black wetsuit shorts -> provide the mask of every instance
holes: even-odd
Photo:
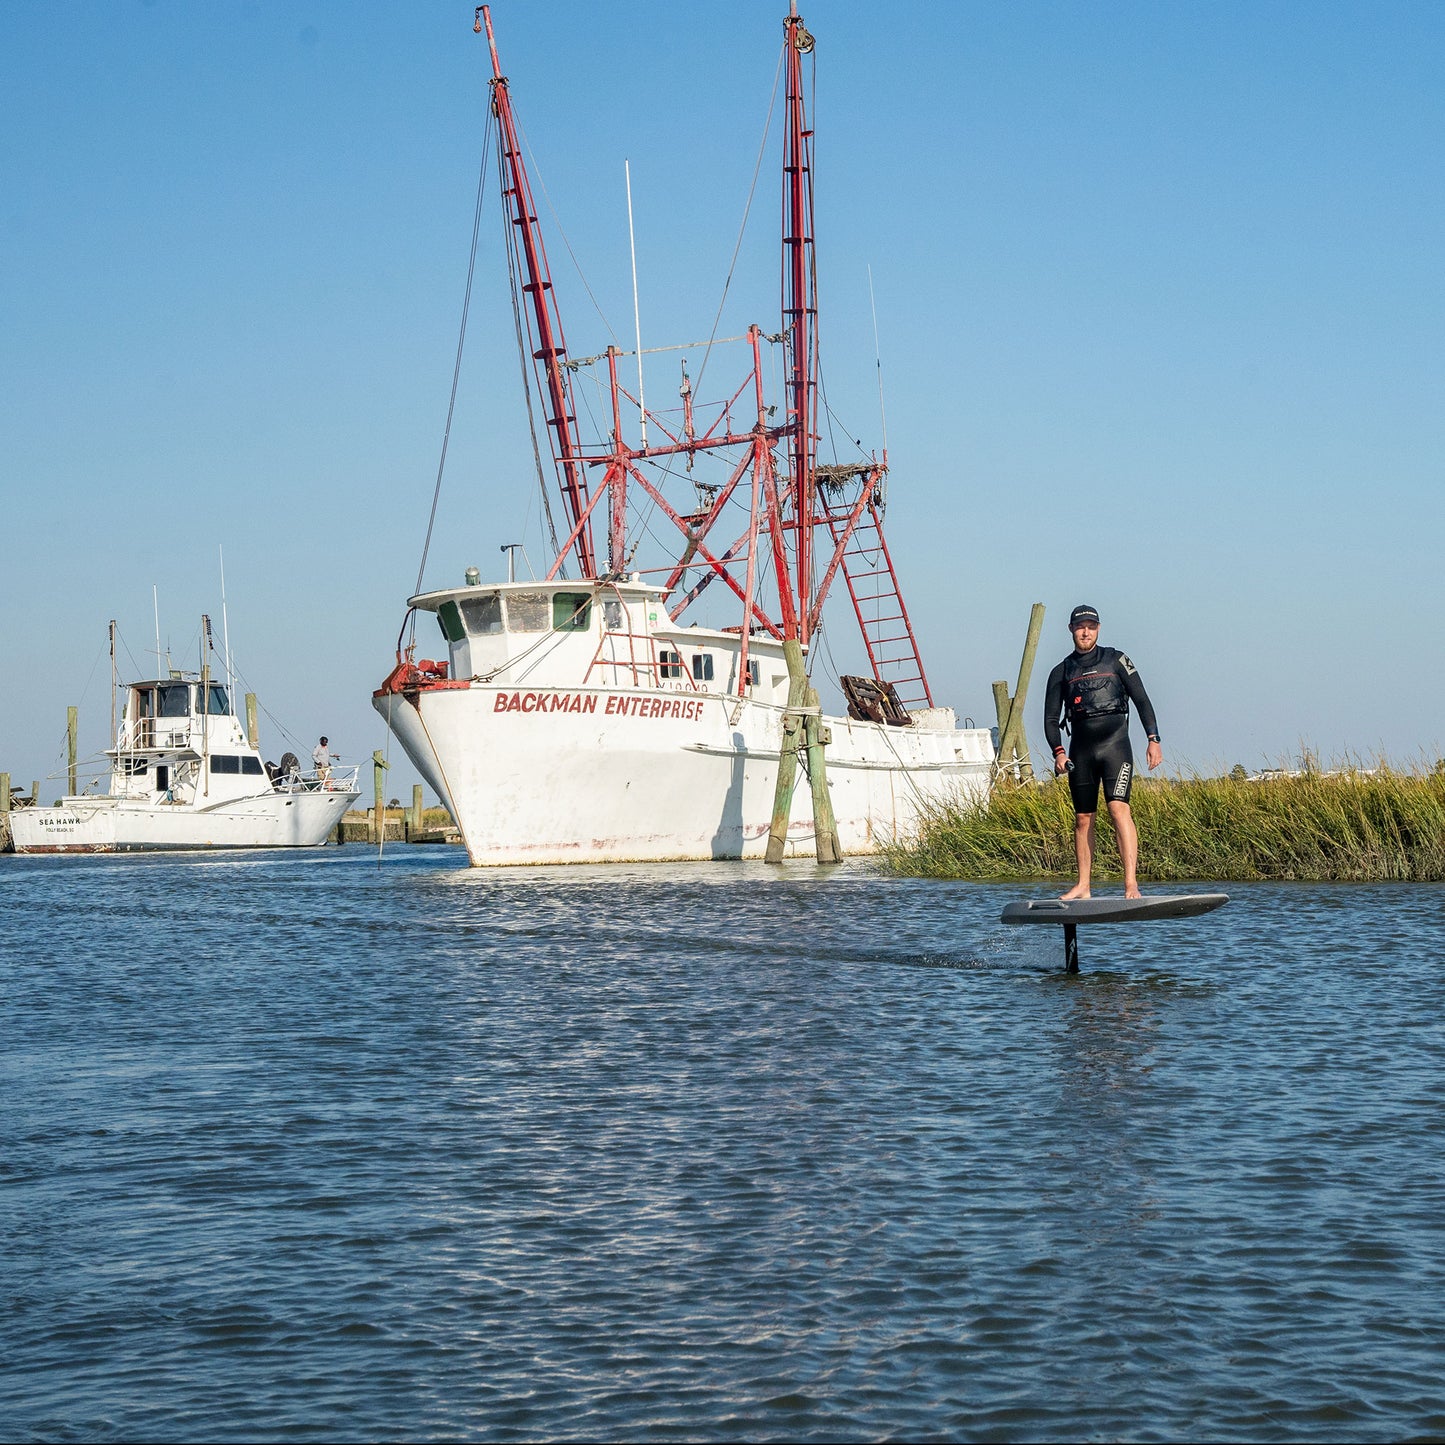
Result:
[[[1076,814],[1097,813],[1100,784],[1107,802],[1129,802],[1134,772],[1134,761],[1129,735],[1129,718],[1126,713],[1074,720],[1070,756],[1069,786]]]

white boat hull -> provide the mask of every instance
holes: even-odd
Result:
[[[165,850],[312,847],[324,844],[359,793],[349,790],[268,794],[229,801],[211,808],[189,808],[106,797],[68,798],[55,807],[22,809],[11,814],[13,842],[16,853],[100,853]]]
[[[764,855],[774,802],[783,709],[773,704],[702,692],[557,688],[525,689],[475,684],[377,694],[375,704],[421,773],[449,806],[474,865],[742,858]],[[988,731],[976,728],[904,727],[824,717],[832,739],[826,751],[828,784],[844,853],[870,852],[908,831],[929,804],[984,797],[994,752]],[[800,768],[788,833],[790,852],[803,857],[815,852],[809,782]]]

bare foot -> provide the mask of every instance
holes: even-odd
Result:
[[[1091,893],[1089,887],[1079,884],[1059,896],[1062,901],[1072,901],[1091,898]]]
[[[1137,886],[1132,886],[1125,889],[1124,895],[1126,899],[1138,899],[1142,898],[1142,894]]]

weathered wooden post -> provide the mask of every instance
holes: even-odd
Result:
[[[31,795],[31,806],[40,806],[40,784],[39,780],[32,781]]]
[[[1001,724],[998,763],[999,768],[1012,768],[1016,778],[1031,780],[1033,776],[1029,756],[1025,723],[1025,711],[1028,688],[1045,613],[1044,604],[1036,603],[1032,607],[1018,680],[1013,697],[1008,703],[1006,720]],[[1008,695],[1005,684],[994,683],[994,694],[997,708],[1002,687],[1005,699]]]
[[[7,772],[2,772],[0,776],[0,814],[8,814],[11,810],[11,775]]]
[[[0,772],[0,852],[10,851],[12,843],[10,823],[11,799],[10,792],[10,774]]]
[[[998,755],[1002,757],[1003,742],[1009,719],[1011,704],[1006,681],[998,679],[991,684],[996,709],[998,736]]]
[[[414,836],[420,835],[423,827],[423,788],[421,784],[414,784],[411,812],[411,831]]]
[[[819,865],[840,862],[842,855],[827,782],[824,746],[831,741],[830,731],[822,727],[819,693],[810,687],[805,694],[807,710],[804,723],[814,820],[816,861]]]
[[[374,798],[375,804],[373,818],[373,840],[379,844],[384,842],[385,819],[384,798],[384,771],[390,767],[379,749],[373,751],[374,779]]]
[[[70,706],[67,710],[67,736],[68,782],[69,795],[74,796],[78,793],[77,779],[78,763],[78,707]]]
[[[765,858],[766,863],[780,863],[784,857],[796,778],[798,751],[803,733],[803,721],[799,710],[803,707],[807,689],[807,681],[801,646],[796,639],[786,639],[783,646],[789,673],[789,692],[787,708],[782,720],[779,765],[776,784],[774,806]]]
[[[259,734],[257,700],[256,694],[248,692],[245,696],[245,708],[247,737],[251,747],[259,748]]]

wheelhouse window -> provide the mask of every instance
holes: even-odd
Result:
[[[121,758],[121,769],[125,776],[136,777],[145,775],[149,769],[149,760],[145,758]]]
[[[241,761],[241,774],[256,775],[264,775],[264,769],[260,759],[252,756],[242,756]]]
[[[503,632],[503,621],[501,599],[498,593],[493,592],[479,596],[462,599],[459,604],[461,616],[467,632],[474,636],[497,634]]]
[[[607,597],[602,600],[604,624],[608,631],[617,631],[623,629],[625,614],[623,605],[617,597]]]
[[[524,633],[547,631],[550,624],[550,595],[544,592],[520,592],[506,594],[507,627],[509,631]]]
[[[664,648],[659,650],[658,657],[660,674],[663,680],[683,677],[682,656],[676,651]]]
[[[213,775],[230,774],[239,774],[241,770],[241,757],[233,755],[212,754],[209,760],[210,770]]]
[[[208,715],[215,716],[228,715],[230,711],[229,700],[226,687],[220,685],[212,684],[208,687],[206,711]]]
[[[588,629],[590,620],[590,597],[589,593],[559,592],[552,595],[552,627],[554,631],[584,631]]]
[[[466,632],[456,600],[449,599],[438,607],[437,616],[439,626],[448,643],[457,643],[465,640]]]
[[[186,683],[166,683],[157,685],[157,716],[169,718],[186,717],[190,716],[191,692],[190,685]]]
[[[697,681],[711,681],[714,677],[714,658],[712,654],[704,653],[693,654],[691,661],[693,678]]]
[[[759,685],[760,681],[760,665],[758,660],[750,659],[748,663],[748,680],[750,685],[755,686]]]

